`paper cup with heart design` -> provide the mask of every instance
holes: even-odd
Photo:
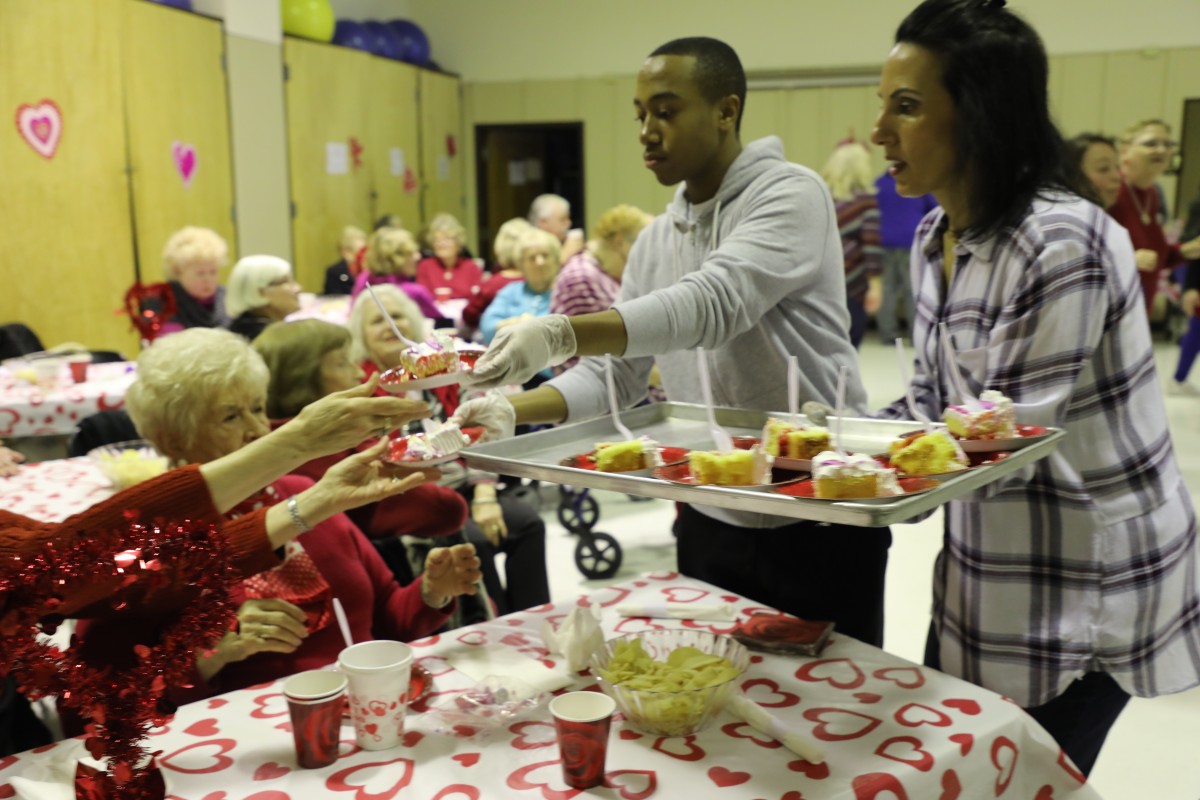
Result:
[[[311,670],[296,674],[285,680],[282,687],[289,708],[298,764],[304,768],[320,768],[331,764],[337,759],[343,706],[348,681],[344,675],[326,670]]]
[[[398,746],[401,741],[407,704],[406,695],[414,656],[411,647],[401,642],[386,640],[357,643],[342,650],[338,659],[338,666],[349,682],[350,710],[355,729],[357,743],[365,750],[383,750]]]
[[[604,781],[606,753],[610,727],[617,703],[608,695],[594,691],[579,691],[566,693],[555,698],[548,705],[554,720],[566,784],[575,789],[586,789],[601,785]]]

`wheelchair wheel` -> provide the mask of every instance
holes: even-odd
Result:
[[[574,499],[563,496],[557,511],[557,517],[559,521],[569,532],[576,534],[594,527],[598,520],[599,514],[599,507],[596,499],[589,495]]]
[[[610,534],[595,532],[581,536],[576,546],[574,558],[580,572],[589,579],[603,579],[613,577],[617,572],[622,562],[622,552],[619,542]]]

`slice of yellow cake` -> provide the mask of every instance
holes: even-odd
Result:
[[[625,472],[651,468],[663,465],[658,442],[644,435],[638,439],[611,443],[597,443],[595,447],[595,462],[597,471],[606,472]]]
[[[896,495],[901,492],[894,470],[886,468],[868,455],[860,454],[849,454],[844,457],[835,451],[826,451],[815,456],[812,461],[813,484],[815,497],[825,499],[871,498]]]
[[[694,450],[689,453],[689,466],[692,477],[699,484],[722,485],[756,485],[769,483],[773,458],[759,447],[746,450],[735,450],[731,452],[707,451],[698,451]]]
[[[799,459],[810,459],[817,454],[830,448],[829,432],[824,428],[816,427],[805,428],[796,427],[785,421],[770,417],[763,429],[762,440],[766,452],[772,456]]]
[[[969,461],[959,445],[946,433],[939,430],[932,433],[918,433],[892,443],[890,447],[890,461],[893,467],[908,475],[936,475],[966,469]]]

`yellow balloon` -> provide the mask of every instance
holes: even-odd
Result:
[[[324,42],[332,41],[335,25],[334,12],[329,0],[282,0],[281,8],[282,14],[282,26],[284,33]]]

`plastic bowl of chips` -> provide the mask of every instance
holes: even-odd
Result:
[[[168,468],[168,457],[161,455],[147,440],[140,439],[109,444],[95,448],[88,452],[88,456],[97,466],[118,492],[127,488],[164,473]]]
[[[658,629],[610,639],[591,656],[590,664],[601,688],[615,700],[627,724],[645,733],[658,736],[687,736],[702,730],[721,710],[749,663],[750,656],[746,648],[729,636],[696,629]]]

